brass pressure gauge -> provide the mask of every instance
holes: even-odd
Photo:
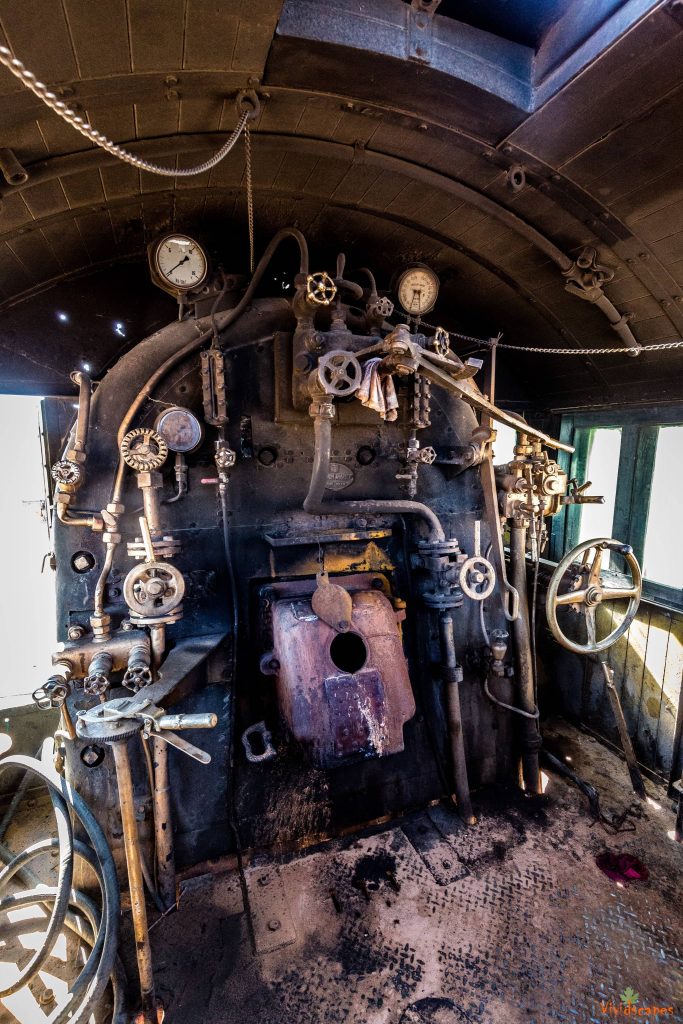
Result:
[[[203,436],[203,430],[200,422],[192,412],[184,407],[176,406],[166,409],[159,414],[154,426],[155,431],[162,437],[171,451],[184,454],[194,451],[201,443]]]
[[[397,291],[399,302],[405,312],[413,316],[421,316],[430,311],[435,305],[439,289],[439,280],[435,272],[430,268],[421,264],[416,264],[406,269],[401,275],[397,284]]]
[[[151,273],[154,283],[163,289],[177,296],[196,290],[205,282],[209,269],[208,257],[200,244],[189,236],[178,233],[173,233],[163,237],[151,245],[148,252]]]

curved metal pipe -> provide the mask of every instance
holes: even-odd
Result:
[[[286,228],[279,231],[270,242],[255,270],[250,283],[237,306],[214,317],[219,332],[228,328],[244,311],[250,302],[274,253],[284,239],[291,237],[297,241],[300,251],[300,273],[308,274],[309,266],[308,247],[304,235],[296,228]],[[176,365],[199,349],[203,343],[213,336],[213,325],[210,329],[202,332],[161,364],[140,390],[121,421],[117,435],[117,442],[119,446],[141,406],[157,385]],[[111,496],[112,502],[120,502],[126,463],[120,457]]]
[[[326,489],[330,463],[332,430],[331,419],[317,414],[314,418],[315,445],[313,466],[308,492],[303,504],[304,510],[310,514],[348,514],[352,513],[403,514],[419,515],[429,526],[429,541],[434,542],[444,542],[445,533],[437,516],[429,507],[420,502],[407,500],[385,500],[369,499],[334,502],[324,502],[324,494]]]

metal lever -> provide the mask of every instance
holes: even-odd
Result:
[[[154,734],[158,739],[162,740],[203,764],[209,764],[212,760],[211,755],[170,731],[159,732],[155,731]]]
[[[561,504],[565,505],[578,504],[604,504],[605,500],[604,496],[588,495],[584,493],[591,485],[591,481],[587,481],[583,484],[579,486],[576,479],[569,480],[570,493],[562,499]]]
[[[166,715],[163,710],[151,704],[140,713],[143,720],[143,735],[149,737],[152,733],[162,740],[203,764],[210,764],[212,756],[176,734],[173,730],[180,729],[207,729],[214,728],[217,723],[217,716],[213,713]]]

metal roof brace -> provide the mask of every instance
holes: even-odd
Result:
[[[442,0],[411,0],[410,7],[406,6],[406,58],[423,63],[430,63],[432,55],[433,18]]]

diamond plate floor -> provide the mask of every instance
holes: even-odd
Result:
[[[205,875],[184,882],[179,912],[162,919],[153,930],[159,991],[172,1021],[241,1024],[246,1018],[266,1024],[416,1024],[598,1022],[625,1016],[612,1014],[607,1003],[620,1007],[620,994],[628,985],[639,994],[637,1008],[673,1007],[673,1012],[658,1019],[683,1022],[683,923],[681,891],[683,849],[666,837],[674,818],[663,792],[647,784],[656,799],[641,818],[626,819],[634,830],[611,836],[592,822],[583,796],[566,782],[552,778],[544,797],[534,802],[516,793],[477,796],[478,826],[466,830],[452,812],[438,805],[377,833],[342,840],[278,863],[252,863],[245,872],[250,914],[244,914],[240,881],[233,875]],[[600,788],[606,809],[621,810],[631,802],[624,764],[602,746],[562,724],[549,741],[572,751],[572,766]],[[596,868],[593,857],[606,846],[636,854],[648,864],[650,880],[623,887],[611,881]]]

